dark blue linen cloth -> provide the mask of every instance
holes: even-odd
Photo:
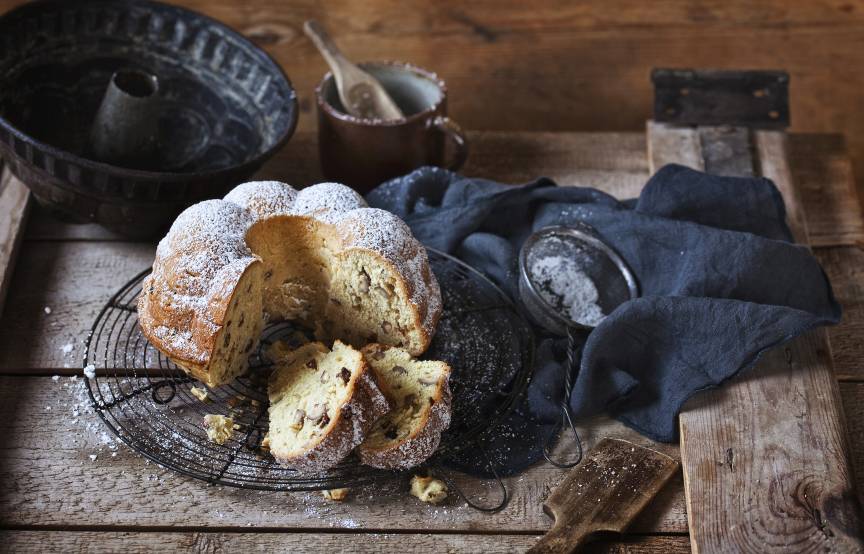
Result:
[[[638,280],[641,296],[618,307],[590,334],[584,347],[580,369],[570,400],[575,414],[581,417],[606,412],[655,441],[677,441],[677,415],[685,401],[696,392],[717,386],[754,364],[763,352],[818,326],[839,322],[841,311],[822,269],[806,247],[794,244],[785,220],[785,207],[780,193],[769,179],[713,176],[676,165],[667,165],[650,178],[638,199],[623,202],[593,188],[557,187],[545,177],[524,186],[510,186],[427,167],[383,184],[368,195],[368,204],[399,214],[423,244],[452,254],[482,271],[517,301],[517,257],[522,243],[533,232],[548,226],[587,223],[626,261]],[[560,416],[566,342],[539,331],[535,373],[525,403],[486,444],[503,473],[518,472],[542,457],[542,442]],[[483,460],[467,457],[459,462],[464,469],[485,473]]]

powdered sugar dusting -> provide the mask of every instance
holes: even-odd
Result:
[[[231,202],[250,212],[256,219],[276,215],[291,215],[298,194],[297,190],[289,185],[278,181],[254,181],[238,185],[224,197],[225,201]]]
[[[581,270],[573,259],[563,256],[558,255],[539,257],[535,258],[529,269],[532,281],[539,285],[538,291],[545,301],[560,311],[563,315],[571,320],[588,326],[595,327],[605,318],[601,308],[598,304],[599,294],[593,281]]]
[[[231,290],[247,268],[259,259],[247,246],[245,236],[251,225],[272,215],[310,216],[324,223],[334,225],[344,239],[346,248],[362,248],[376,251],[394,266],[407,283],[409,299],[422,318],[424,330],[431,336],[441,308],[440,289],[429,267],[425,249],[413,237],[407,225],[392,213],[367,207],[362,197],[351,188],[335,183],[321,183],[298,192],[289,185],[273,180],[240,184],[222,200],[209,200],[190,207],[180,215],[159,245],[151,276],[146,279],[139,306],[140,323],[150,338],[170,356],[204,364],[208,362],[213,341],[221,322],[213,322],[207,309],[219,301],[215,296]]]
[[[216,200],[208,200],[192,206],[183,212],[174,223],[166,236],[158,245],[152,273],[143,284],[143,293],[139,302],[142,327],[150,331],[150,338],[173,355],[194,361],[205,361],[209,353],[202,348],[218,330],[218,326],[208,319],[209,314],[207,309],[211,294],[224,289],[226,281],[236,281],[248,265],[258,260],[245,244],[245,234],[253,221],[249,213],[232,203]]]
[[[417,307],[428,305],[424,318],[424,327],[430,330],[434,325],[434,319],[441,311],[441,296],[439,286],[429,267],[427,254],[424,248],[412,235],[409,227],[397,216],[388,211],[376,208],[366,208],[349,211],[339,219],[337,227],[340,231],[347,247],[367,249],[377,252],[394,265],[413,287],[410,291],[409,301]]]
[[[349,187],[336,183],[321,183],[309,187],[300,191],[297,196],[293,212],[299,215],[308,215],[327,223],[335,223],[344,213],[355,209],[368,207],[366,201],[355,191]]]

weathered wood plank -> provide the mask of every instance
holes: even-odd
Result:
[[[546,176],[565,186],[589,186],[598,188],[620,198],[636,197],[645,183],[649,165],[644,133],[563,133],[473,132],[469,134],[472,144],[472,153],[463,174],[494,179],[509,183],[520,183]],[[807,210],[807,223],[811,231],[811,244],[819,246],[864,244],[864,227],[854,188],[850,163],[844,141],[836,135],[793,136],[790,140],[792,151],[792,167]],[[255,175],[254,179],[278,179],[300,187],[321,181],[315,134],[299,133],[280,153]],[[118,236],[95,225],[78,225],[59,222],[37,208],[26,231],[27,240],[119,240]],[[696,161],[693,154],[699,146],[699,137],[691,130],[681,130],[679,139],[665,145],[666,153],[656,152],[663,159],[675,152],[689,152],[687,165],[701,168],[701,161]]]
[[[131,554],[157,551],[202,553],[223,552],[318,552],[399,553],[403,554],[431,552],[505,554],[528,549],[537,540],[536,536],[527,535],[401,534],[372,533],[359,536],[355,533],[330,533],[324,534],[239,532],[235,533],[197,532],[169,532],[147,533],[138,532],[58,531],[2,531],[0,535],[4,550],[19,552],[85,551],[93,554],[123,552]],[[685,554],[690,552],[687,538],[683,536],[646,536],[620,539],[607,539],[591,545],[587,552],[611,554]]]
[[[835,296],[843,309],[842,321],[837,325],[828,329],[835,375],[840,381],[849,380],[864,380],[864,304],[864,250],[858,247],[816,248],[815,253],[831,281]]]
[[[694,128],[672,126],[650,120],[646,122],[647,150],[650,172],[654,173],[658,169],[672,160],[676,163],[704,172],[705,164],[701,154],[701,144],[698,131]]]
[[[838,387],[831,368],[830,350],[824,330],[811,333],[763,356],[756,368],[722,388],[697,395],[680,414],[681,448],[691,541],[694,551],[750,550],[773,551],[828,549],[848,552],[861,550],[861,516],[851,472],[849,451]],[[756,132],[755,145],[762,174],[773,179],[786,200],[790,228],[803,243],[808,239],[803,207],[792,180],[783,132]],[[664,126],[649,127],[649,143],[663,138]]]
[[[689,402],[680,417],[682,464],[684,468],[689,524],[694,551],[711,552],[726,550],[770,552],[829,550],[835,552],[860,552],[860,518],[849,461],[849,451],[836,381],[832,378],[824,336],[815,332],[765,356],[755,369],[721,389],[702,393]]]
[[[89,401],[82,378],[2,377],[0,381],[0,420],[6,422],[0,453],[0,482],[8,484],[0,490],[0,520],[6,526],[61,526],[65,527],[114,526],[142,528],[187,527],[211,527],[327,530],[358,528],[376,530],[431,530],[451,532],[512,532],[545,533],[551,523],[540,506],[548,493],[567,473],[544,463],[506,481],[513,498],[504,511],[489,515],[470,508],[453,497],[437,508],[408,496],[407,478],[358,489],[343,504],[324,500],[319,493],[262,492],[212,486],[149,463],[125,446],[116,447],[111,433],[89,409]],[[631,526],[631,532],[687,532],[681,481],[676,477]],[[606,419],[585,422],[580,431],[588,449],[604,436],[620,437],[676,455],[674,445],[657,445],[620,424]],[[479,484],[476,479],[455,475],[459,486],[491,497],[498,492],[492,483]],[[572,455],[570,441],[562,441],[561,456]]]
[[[0,160],[0,315],[2,315],[6,296],[9,290],[21,240],[23,236],[30,205],[30,192],[24,184],[16,178],[7,170],[3,168],[2,160]]]
[[[852,164],[844,137],[840,135],[806,135],[790,134],[789,139],[789,164],[803,205],[811,246],[864,245],[864,221],[862,217]]]
[[[148,244],[108,242],[62,242],[36,243],[28,242],[20,255],[5,313],[0,318],[0,368],[41,368],[61,369],[82,367],[83,343],[98,313],[113,293],[132,277],[152,264],[155,248]]]
[[[847,423],[847,433],[851,448],[854,473],[856,477],[858,496],[860,501],[864,502],[864,383],[859,382],[855,383],[840,383],[839,387]]]

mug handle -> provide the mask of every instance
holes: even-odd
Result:
[[[455,148],[453,160],[446,168],[452,171],[457,171],[463,166],[467,158],[469,149],[467,138],[461,126],[447,116],[437,116],[433,121],[433,125],[436,129],[444,134],[453,144]]]

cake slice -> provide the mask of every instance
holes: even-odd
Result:
[[[415,359],[404,349],[377,344],[371,344],[363,348],[364,358],[376,376],[376,380],[392,406],[392,410],[376,422],[368,436],[357,449],[358,455],[364,464],[379,468],[396,470],[409,468],[420,464],[432,455],[439,445],[442,432],[449,426],[451,413],[451,394],[449,386],[450,368],[446,363],[438,361],[423,361]]]
[[[286,343],[278,342],[271,347],[269,353],[276,366],[268,384],[270,452],[279,463],[303,473],[315,473],[331,468],[348,455],[366,436],[374,422],[390,410],[389,402],[379,389],[360,352],[337,340],[331,350],[319,342],[306,343],[293,351]]]

